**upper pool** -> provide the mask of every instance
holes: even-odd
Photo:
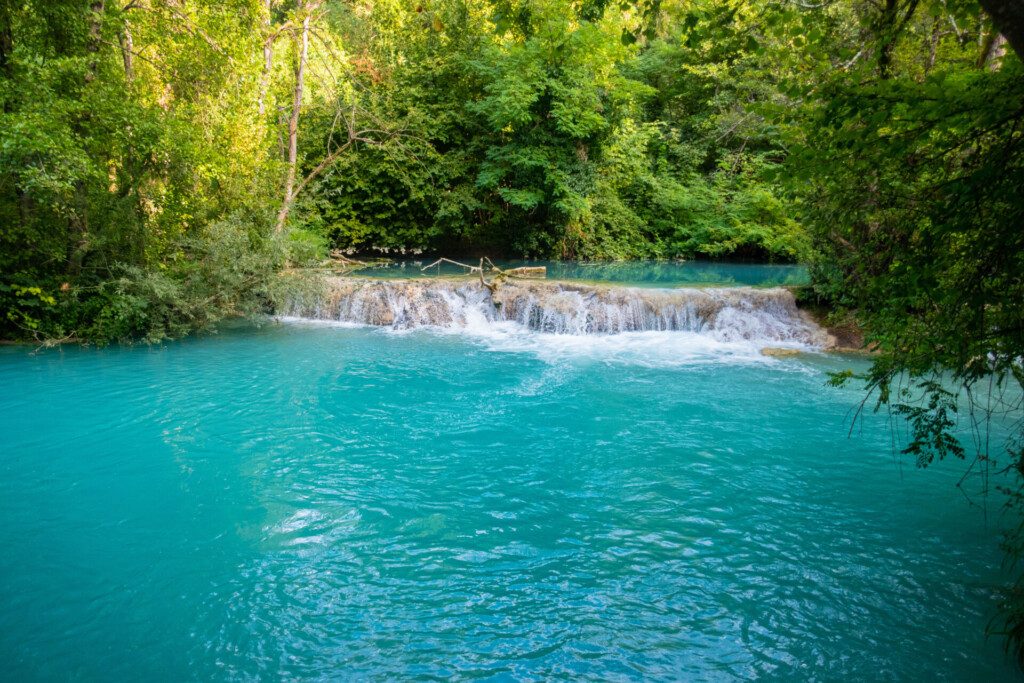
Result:
[[[526,266],[547,266],[547,279],[613,283],[635,286],[669,287],[692,286],[762,286],[802,285],[808,282],[807,267],[790,264],[756,264],[701,261],[651,261],[629,262],[584,262],[499,260],[495,262],[500,268]],[[437,260],[436,259],[396,260],[389,264],[360,269],[357,274],[376,277],[405,278],[442,274],[449,275],[464,273],[465,269],[446,263],[431,268],[423,272],[421,268]],[[460,259],[462,263],[476,265],[479,261]]]

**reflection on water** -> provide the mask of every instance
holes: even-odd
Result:
[[[774,286],[807,284],[808,278],[806,267],[792,264],[756,264],[701,261],[666,261],[598,262],[593,263],[552,261],[498,260],[495,264],[502,268],[525,266],[546,266],[548,279],[573,280],[595,282],[610,282],[640,286]],[[370,267],[357,271],[361,275],[377,277],[418,277],[436,275],[456,275],[465,273],[465,269],[447,263],[432,267],[424,273],[420,270],[435,259],[393,261],[388,264]],[[462,259],[462,263],[477,264],[471,259]]]

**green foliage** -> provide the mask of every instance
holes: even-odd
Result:
[[[56,333],[70,333],[97,343],[138,339],[152,342],[209,329],[225,317],[254,314],[267,309],[270,288],[283,252],[282,246],[265,238],[252,226],[251,217],[232,215],[204,226],[201,232],[178,240],[172,257],[153,270],[124,262],[113,265],[109,278],[92,288],[74,287],[63,293],[60,303],[62,315],[56,323]]]
[[[879,402],[907,420],[911,437],[904,451],[922,467],[947,456],[970,457],[978,471],[1003,470],[1011,474],[1005,489],[1021,492],[1021,428],[1024,344],[1024,103],[1024,69],[1018,56],[990,50],[997,32],[968,3],[897,3],[886,11],[868,6],[827,10],[788,21],[796,25],[820,24],[820,45],[781,86],[802,105],[778,115],[790,153],[786,161],[802,223],[809,229],[813,247],[812,277],[818,295],[857,317],[878,353],[865,379]],[[1008,647],[1024,663],[1024,634],[1020,590],[1009,598],[1006,625]],[[1013,561],[1024,555],[1024,533],[1011,529],[1005,545]],[[994,415],[1010,425],[1009,439],[989,439],[989,426]],[[1024,517],[1023,496],[1008,496],[1015,517]],[[982,48],[968,37],[980,35]]]
[[[315,267],[321,262],[326,251],[326,241],[320,234],[302,229],[293,229],[287,235],[287,243],[285,247],[289,262],[300,267]]]
[[[27,331],[34,331],[39,329],[43,318],[47,316],[56,304],[56,299],[51,295],[46,293],[39,287],[0,284],[0,298],[2,309],[6,311],[6,324]]]
[[[645,7],[640,23],[630,14],[596,5],[578,6],[564,0],[529,0],[515,3],[441,2],[416,9],[387,5],[368,16],[369,32],[354,18],[347,25],[346,42],[360,54],[360,104],[375,119],[393,122],[398,134],[380,145],[361,146],[324,176],[301,216],[302,223],[343,250],[485,252],[496,255],[599,259],[674,258],[700,256],[798,260],[807,254],[806,234],[794,220],[782,186],[768,176],[782,157],[778,137],[752,108],[772,96],[764,57],[748,53],[751,12],[739,23],[719,16],[714,3],[692,5],[716,21],[701,28],[729,35],[730,40],[688,47],[696,28],[666,16],[664,31],[654,29],[661,6]],[[330,137],[332,122],[325,119],[323,136]]]
[[[944,388],[939,381],[926,381],[919,384],[918,388],[924,391],[927,397],[927,402],[924,406],[901,403],[895,405],[895,412],[906,418],[911,428],[912,439],[902,452],[916,457],[918,466],[923,467],[933,462],[936,457],[942,459],[949,455],[964,459],[965,449],[952,432],[957,426],[956,416],[959,411],[955,394]]]
[[[269,237],[266,174],[268,160],[261,151],[253,155],[251,91],[238,86],[238,62],[258,46],[244,31],[260,4],[246,0],[233,1],[206,12],[176,14],[168,7],[122,9],[113,1],[93,13],[86,2],[58,1],[2,4],[0,30],[14,48],[0,55],[0,239],[0,338],[69,338],[98,341],[135,338],[158,339],[208,327],[212,321],[241,307],[236,295],[252,296],[260,287],[239,287],[240,268],[270,276],[273,257],[263,245]],[[240,220],[253,239],[237,240]],[[121,49],[130,34],[136,49]],[[250,261],[255,258],[267,262],[258,270]]]

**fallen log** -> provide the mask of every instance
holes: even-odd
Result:
[[[541,279],[546,278],[546,266],[524,266],[510,269],[503,271],[510,277],[517,277],[527,279]]]
[[[434,267],[439,267],[443,262],[466,269],[469,274],[479,273],[482,279],[485,271],[495,273],[495,279],[519,278],[524,279],[539,279],[546,278],[546,266],[524,266],[506,269],[499,268],[487,257],[480,258],[480,264],[475,266],[443,257],[421,268],[421,272],[425,272]]]
[[[347,264],[362,266],[366,265],[364,262],[347,257],[341,250],[333,250],[329,253],[331,260],[340,261]]]
[[[442,257],[430,264],[421,268],[421,272],[425,272],[427,270],[436,266],[440,266],[441,263],[448,263],[468,269],[470,273],[480,270],[482,271],[482,265],[479,267],[473,266]]]

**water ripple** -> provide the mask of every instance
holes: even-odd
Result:
[[[14,679],[354,679],[643,680],[1012,678],[1016,673],[982,632],[1000,586],[998,531],[964,503],[953,485],[960,473],[945,464],[930,472],[897,469],[883,423],[870,416],[863,432],[849,440],[842,422],[857,394],[823,385],[828,359],[687,364],[597,361],[588,353],[549,356],[433,333],[388,335],[366,329],[274,327],[148,349],[80,350],[30,357],[0,352],[0,373],[20,389],[0,398],[0,548],[0,651]]]

